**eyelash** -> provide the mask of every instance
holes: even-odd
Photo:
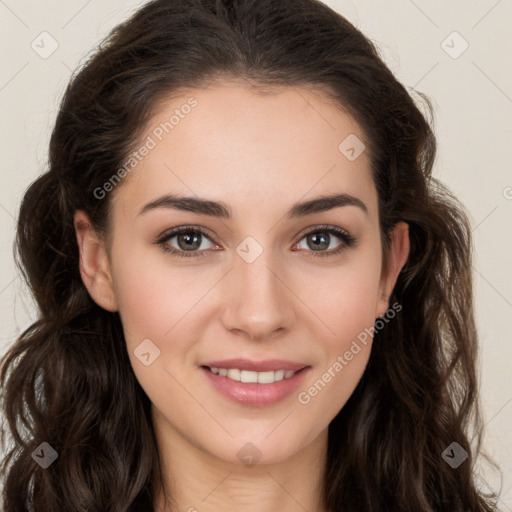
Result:
[[[169,240],[182,233],[198,233],[210,239],[210,237],[207,232],[198,226],[181,226],[165,233],[155,242],[165,253],[169,253],[179,258],[196,258],[205,256],[205,250],[197,251],[190,251],[190,252],[178,250],[168,245]],[[325,257],[334,256],[339,254],[346,249],[352,247],[357,244],[357,238],[340,228],[329,225],[321,225],[303,234],[299,240],[299,242],[304,238],[312,234],[326,233],[333,234],[343,241],[339,248],[329,251],[305,251],[312,253],[313,257]]]

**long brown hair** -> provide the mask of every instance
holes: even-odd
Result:
[[[112,193],[103,198],[94,192],[113,176],[133,149],[158,102],[181,88],[195,88],[232,78],[245,79],[252,87],[311,86],[325,93],[357,121],[367,136],[373,178],[377,189],[384,255],[389,243],[388,233],[398,221],[408,222],[412,250],[389,300],[403,306],[398,316],[377,332],[367,369],[350,399],[329,426],[328,457],[324,475],[325,508],[333,512],[392,511],[494,511],[494,501],[477,490],[473,472],[481,441],[482,423],[478,407],[476,370],[477,340],[473,311],[471,231],[464,206],[431,174],[436,152],[431,101],[420,93],[427,114],[422,113],[410,94],[385,65],[373,43],[343,17],[317,0],[152,0],[114,30],[70,81],[62,101],[50,142],[49,167],[26,191],[19,212],[16,243],[17,263],[33,293],[39,309],[39,319],[21,334],[2,361],[3,409],[7,422],[1,438],[10,430],[13,442],[2,467],[4,511],[137,512],[153,510],[152,499],[155,480],[162,477],[148,398],[136,380],[129,361],[119,315],[101,309],[90,297],[81,280],[73,217],[77,208],[87,211],[98,233],[107,233]],[[43,470],[31,455],[45,441],[58,453],[58,460]],[[451,467],[441,455],[454,442],[469,454],[457,468]]]

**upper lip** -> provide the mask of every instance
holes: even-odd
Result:
[[[309,366],[303,363],[297,363],[290,361],[278,359],[273,359],[258,361],[242,358],[234,358],[232,359],[213,361],[205,363],[201,366],[207,366],[211,368],[237,369],[260,372],[283,370],[292,370],[297,371]]]

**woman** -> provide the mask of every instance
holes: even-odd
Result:
[[[490,511],[496,505],[476,489],[472,468],[480,447],[481,428],[475,370],[477,340],[472,305],[470,228],[464,208],[432,174],[436,141],[429,124],[404,87],[393,76],[370,41],[340,15],[316,0],[153,0],[117,28],[75,76],[66,90],[50,144],[50,168],[29,187],[21,205],[17,236],[18,260],[37,301],[41,316],[18,340],[3,360],[4,411],[16,444],[4,462],[4,510],[65,511],[273,511]]]

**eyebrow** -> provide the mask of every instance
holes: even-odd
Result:
[[[226,219],[230,220],[233,216],[231,207],[222,201],[219,202],[195,197],[182,196],[167,194],[147,204],[141,209],[139,216],[157,208],[166,208],[179,210]],[[298,218],[317,213],[328,211],[335,208],[349,206],[354,206],[360,209],[368,216],[368,208],[362,200],[349,194],[341,193],[340,194],[326,195],[302,202],[296,203],[286,212],[285,217],[288,219]]]

